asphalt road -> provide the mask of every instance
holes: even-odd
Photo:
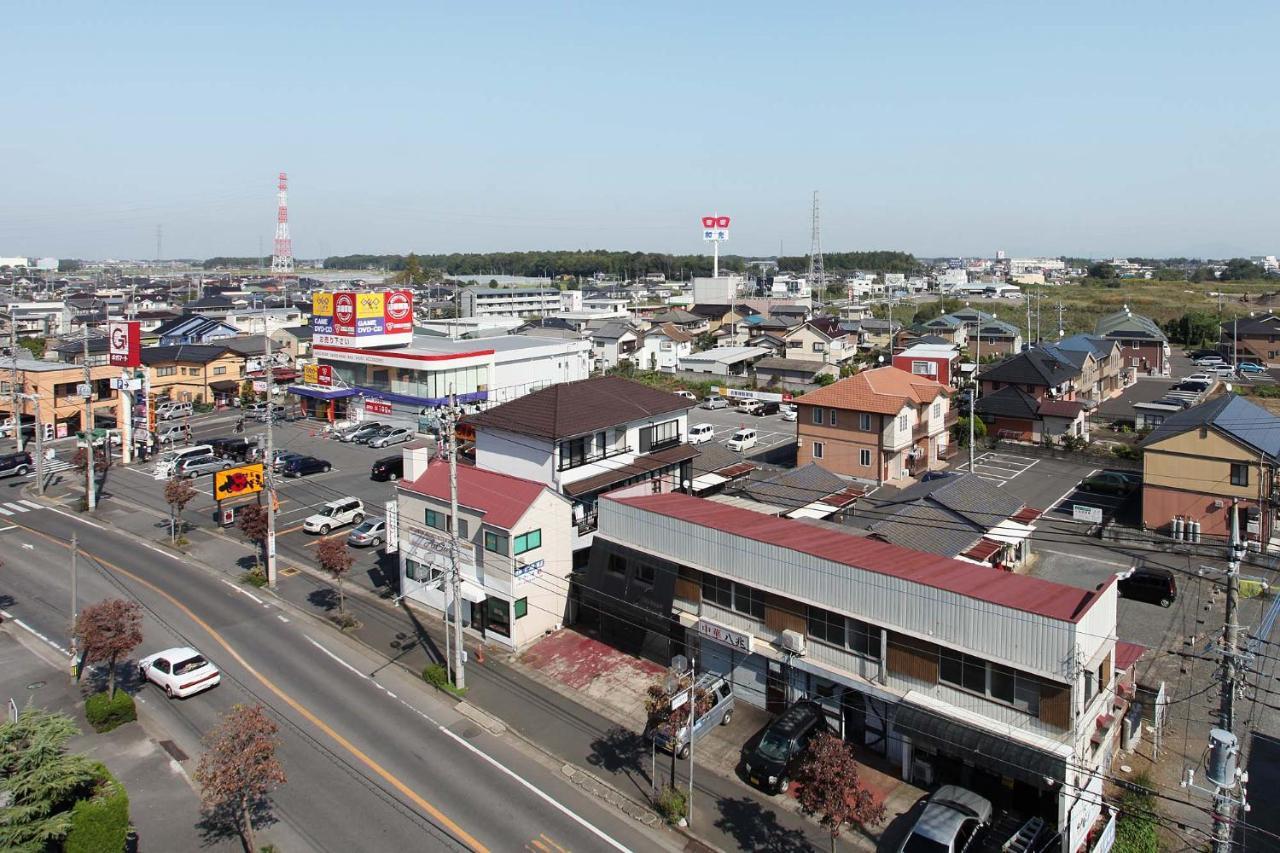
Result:
[[[0,531],[0,547],[7,556],[0,578],[3,607],[55,645],[66,645],[70,579],[67,543],[74,531],[84,552],[78,574],[81,603],[122,595],[137,599],[146,608],[142,653],[187,643],[201,650],[223,670],[223,684],[187,700],[168,701],[154,686],[138,689],[186,754],[198,755],[199,739],[233,703],[263,703],[281,725],[281,758],[290,781],[274,795],[275,814],[312,849],[333,851],[440,848],[519,850],[649,849],[672,840],[653,835],[564,782],[556,770],[508,739],[491,735],[411,677],[307,619],[294,617],[243,589],[192,566],[159,548],[63,513],[44,508],[8,518]]]

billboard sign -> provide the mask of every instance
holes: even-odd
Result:
[[[119,321],[108,323],[109,353],[109,362],[112,366],[125,367],[140,367],[140,323],[135,321]]]
[[[413,325],[413,313],[412,292],[405,290],[387,292],[384,309],[385,332],[391,334],[412,333]]]
[[[340,292],[334,295],[333,304],[333,333],[338,336],[343,336],[351,338],[356,337],[357,321],[356,294],[348,292]]]
[[[365,414],[375,414],[388,416],[392,414],[392,406],[390,402],[382,400],[366,399],[364,405]]]
[[[332,386],[332,367],[328,365],[309,364],[304,366],[303,371],[303,383],[307,385],[320,386]]]
[[[716,241],[727,240],[729,235],[730,216],[702,216],[703,239],[707,241]]]
[[[242,497],[262,492],[264,485],[264,466],[261,462],[214,472],[214,496],[218,501],[234,498]]]
[[[312,315],[313,340],[315,344],[335,346],[391,346],[411,343],[413,328],[413,311],[412,294],[405,290],[386,291],[345,291],[313,294]]]

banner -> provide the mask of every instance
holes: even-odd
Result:
[[[390,402],[380,400],[366,399],[364,405],[365,414],[371,414],[384,415],[388,416],[392,414],[392,406]]]
[[[332,368],[328,365],[306,364],[303,369],[303,383],[307,385],[324,386],[331,386],[332,382]]]
[[[333,333],[339,336],[354,337],[356,333],[356,294],[349,292],[340,292],[333,295]]]
[[[222,500],[255,494],[262,491],[264,486],[264,463],[255,463],[214,472],[215,499]]]
[[[384,329],[386,334],[412,333],[413,327],[413,313],[412,292],[405,290],[397,290],[386,293],[384,319]]]
[[[109,365],[120,367],[140,367],[140,323],[135,321],[117,321],[108,324],[109,349]]]

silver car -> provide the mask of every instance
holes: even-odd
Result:
[[[899,849],[899,853],[960,853],[969,847],[979,830],[990,823],[993,810],[992,804],[985,798],[973,792],[955,785],[944,785],[930,796],[921,815]]]
[[[385,521],[376,519],[365,519],[361,524],[350,532],[347,539],[347,544],[356,547],[377,547],[384,541],[386,536]]]
[[[386,447],[391,445],[410,441],[414,436],[414,432],[406,428],[395,428],[387,432],[383,432],[368,441],[368,446],[374,448]]]
[[[718,396],[708,396],[701,405],[701,408],[708,410],[725,409],[729,408],[729,402],[724,397]]]
[[[185,460],[179,463],[175,472],[179,477],[192,478],[230,468],[233,463],[229,460],[209,455]]]

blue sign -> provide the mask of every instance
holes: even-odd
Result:
[[[356,337],[372,335],[379,335],[384,334],[384,319],[380,317],[374,318],[358,318],[356,321]]]
[[[514,569],[513,576],[518,583],[526,582],[535,578],[540,574],[545,562],[543,559],[532,563],[519,565]]]

